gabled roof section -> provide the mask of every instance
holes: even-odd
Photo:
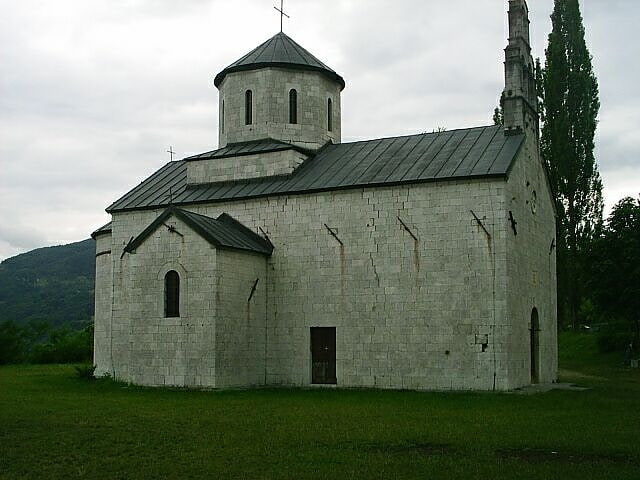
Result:
[[[220,86],[227,74],[234,72],[246,71],[269,67],[278,67],[319,72],[341,85],[342,90],[345,86],[344,79],[334,71],[285,34],[280,32],[217,74],[214,80],[215,87]]]
[[[110,234],[112,231],[112,222],[110,222],[91,233],[91,237],[95,240],[97,236],[105,234]]]
[[[225,147],[212,151],[188,157],[184,159],[185,161],[204,160],[221,158],[236,157],[290,150],[294,150],[310,156],[311,152],[302,148],[282,141],[271,139],[260,140],[230,144]]]
[[[490,126],[433,133],[327,145],[314,156],[309,158],[290,175],[197,185],[187,185],[186,176],[187,161],[171,162],[106,209],[110,212],[164,207],[170,203],[184,205],[238,200],[279,195],[300,194],[354,188],[373,187],[464,179],[506,177],[524,142],[525,134],[505,135],[502,126]]]
[[[216,219],[184,210],[171,205],[139,235],[130,242],[124,249],[126,253],[132,253],[152,234],[167,221],[170,217],[174,216],[184,222],[194,231],[218,249],[229,249],[249,251],[266,255],[271,255],[273,248],[271,242],[261,237],[226,213],[222,214]]]

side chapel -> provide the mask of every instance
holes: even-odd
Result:
[[[552,196],[539,148],[539,125],[526,0],[509,0],[509,40],[505,52],[504,126],[484,126],[426,134],[341,143],[341,95],[345,79],[281,31],[221,71],[213,81],[219,90],[219,149],[168,163],[106,209],[113,221],[91,234],[96,241],[95,350],[96,374],[142,385],[217,388],[287,385],[456,390],[509,390],[537,382],[555,382],[557,371],[555,218]]]

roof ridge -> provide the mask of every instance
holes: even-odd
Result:
[[[255,252],[270,255],[273,250],[273,245],[267,242],[256,233],[229,215],[224,213],[231,221],[220,220],[201,214],[180,208],[174,205],[170,205],[159,215],[137,236],[130,241],[124,249],[125,253],[134,253],[137,248],[144,243],[149,236],[164,224],[172,215],[184,222],[193,231],[217,248],[222,249],[228,248]]]
[[[482,125],[484,126],[466,127],[462,127],[454,129],[448,130],[444,130],[440,132],[436,131],[429,132],[415,133],[399,135],[393,135],[389,136],[357,140],[345,142],[341,142],[339,145],[353,144],[357,143],[374,141],[378,140],[395,139],[400,139],[405,137],[422,136],[437,135],[443,133],[450,133],[460,131],[472,130],[477,129],[495,128],[502,127],[499,125]]]
[[[287,150],[295,150],[309,157],[315,154],[310,150],[291,143],[275,139],[267,138],[268,139],[253,140],[249,141],[232,143],[218,149],[201,153],[184,158],[183,161],[191,162],[191,161],[240,156],[245,156]]]
[[[323,62],[314,55],[299,44],[291,38],[287,36],[286,38],[290,41],[294,49],[303,51],[301,52],[297,51],[297,53],[304,59],[303,53],[307,55],[316,62],[323,68],[333,72],[334,70],[329,67]]]

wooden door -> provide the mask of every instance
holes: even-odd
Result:
[[[336,327],[311,327],[311,334],[312,373],[312,384],[336,384]]]
[[[531,316],[530,343],[530,371],[531,383],[539,383],[539,324],[538,312],[536,308],[533,308]]]

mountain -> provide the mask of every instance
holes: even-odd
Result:
[[[6,320],[13,320],[19,324],[23,324],[31,320],[44,320],[55,326],[69,323],[73,327],[80,327],[92,318],[94,310],[95,245],[91,238],[83,241],[61,246],[40,248],[5,260],[0,265],[0,323]]]

